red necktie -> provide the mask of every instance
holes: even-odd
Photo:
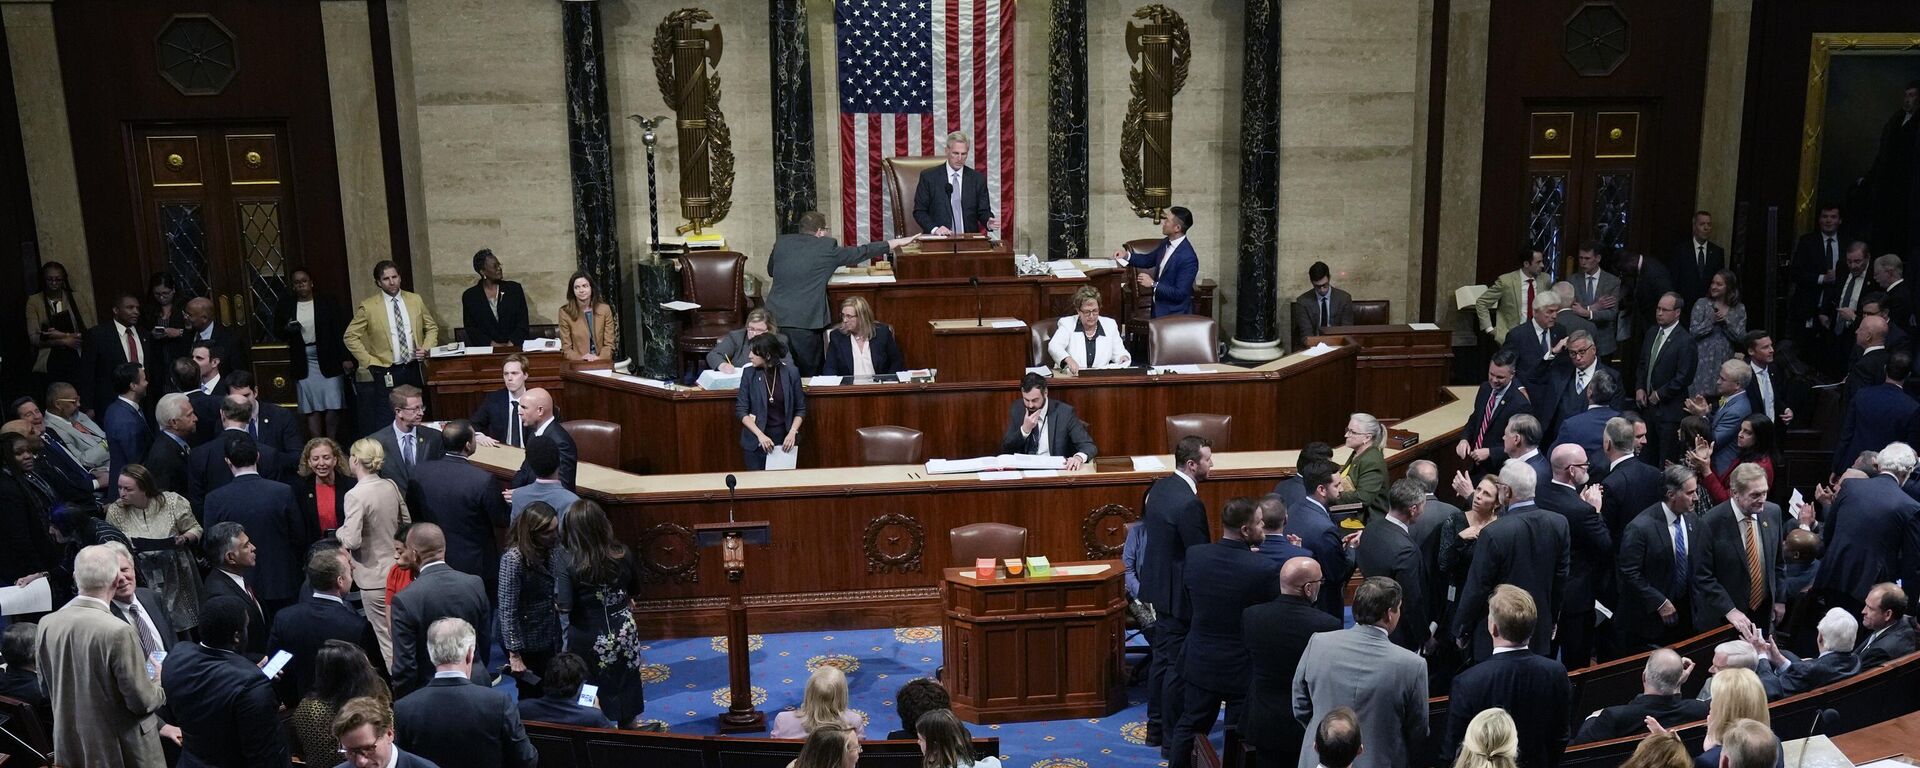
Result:
[[[1485,406],[1485,412],[1473,447],[1477,450],[1483,446],[1486,434],[1504,391],[1503,389],[1491,391]]]
[[[127,347],[126,353],[128,362],[139,364],[142,362],[139,358],[138,344],[132,328],[127,328],[125,335]]]
[[[1534,279],[1528,277],[1525,281],[1526,293],[1526,301],[1521,313],[1523,317],[1530,315],[1533,308],[1535,298]]]

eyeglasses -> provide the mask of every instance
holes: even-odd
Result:
[[[361,747],[351,748],[351,749],[343,747],[336,750],[337,754],[343,757],[373,757],[377,752],[378,742]]]

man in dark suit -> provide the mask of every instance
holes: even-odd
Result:
[[[578,449],[570,434],[556,418],[552,396],[543,388],[528,389],[520,399],[520,410],[523,432],[526,437],[545,436],[555,443],[560,455],[559,478],[563,486],[570,491],[575,489],[578,461]],[[519,487],[533,483],[539,476],[528,462],[524,460],[513,479],[512,486]],[[439,443],[439,436],[435,434],[435,442]]]
[[[407,752],[395,745],[394,714],[383,699],[369,696],[350,700],[343,706],[333,725],[333,735],[348,758],[336,768],[440,768],[434,762]]]
[[[1813,328],[1814,317],[1818,314],[1823,293],[1846,273],[1842,255],[1845,244],[1840,233],[1841,215],[1839,205],[1825,204],[1820,206],[1817,218],[1817,230],[1803,234],[1797,240],[1792,251],[1790,265],[1793,286],[1791,323],[1796,327]]]
[[[1883,287],[1881,307],[1890,324],[1911,335],[1915,331],[1914,304],[1910,286],[1905,285],[1902,259],[1898,254],[1882,254],[1873,260],[1872,267],[1875,281]]]
[[[1355,550],[1356,565],[1364,576],[1384,576],[1393,579],[1403,590],[1402,616],[1389,638],[1397,645],[1420,654],[1431,634],[1428,626],[1431,620],[1429,587],[1434,581],[1426,566],[1421,550],[1411,535],[1412,526],[1420,519],[1427,502],[1425,488],[1418,480],[1404,478],[1393,483],[1388,492],[1388,513],[1367,526]]]
[[[1567,310],[1579,315],[1594,325],[1597,331],[1594,336],[1599,358],[1609,358],[1615,354],[1622,331],[1631,328],[1631,322],[1622,305],[1623,289],[1619,276],[1602,269],[1602,245],[1594,239],[1581,242],[1576,258],[1577,268],[1567,279],[1573,290],[1572,306]]]
[[[1552,469],[1548,454],[1541,450],[1543,431],[1540,421],[1531,414],[1518,414],[1509,420],[1502,437],[1503,448],[1510,461],[1519,461],[1533,470],[1536,476],[1536,488],[1544,485],[1552,478]]]
[[[538,755],[528,739],[518,710],[510,695],[464,677],[464,671],[479,664],[474,655],[479,642],[474,626],[460,618],[446,617],[423,626],[419,643],[423,651],[431,648],[432,682],[403,696],[393,705],[399,745],[408,751],[447,766],[472,766],[476,768],[532,768],[538,764]],[[415,589],[411,587],[399,595],[403,599]]]
[[[489,595],[495,595],[499,554],[496,531],[507,526],[509,508],[501,493],[498,481],[485,471],[468,462],[474,432],[466,420],[453,420],[442,429],[445,456],[416,466],[414,474],[425,509],[431,511],[433,521],[441,527],[446,539],[446,561],[455,571],[480,575]]]
[[[293,657],[287,672],[280,680],[281,701],[293,707],[314,684],[315,663],[321,647],[333,639],[359,646],[379,671],[390,668],[381,656],[374,628],[362,614],[345,604],[345,597],[352,589],[351,574],[348,557],[342,549],[328,548],[313,552],[306,563],[306,581],[310,591],[297,603],[282,610],[274,617],[266,644],[267,649],[288,651]]]
[[[1298,295],[1292,304],[1292,340],[1295,351],[1306,348],[1305,338],[1322,334],[1326,327],[1347,326],[1354,324],[1353,300],[1349,292],[1331,285],[1330,269],[1324,262],[1316,261],[1309,268],[1308,273],[1311,289]]]
[[[1743,464],[1732,469],[1729,480],[1730,500],[1712,508],[1696,525],[1699,536],[1692,553],[1697,602],[1693,616],[1695,631],[1711,630],[1723,621],[1733,624],[1744,637],[1755,627],[1767,633],[1785,616],[1787,595],[1781,588],[1786,566],[1780,555],[1780,544],[1786,531],[1779,506],[1766,500],[1770,489],[1765,472],[1756,464]]]
[[[1893,328],[1881,314],[1867,314],[1862,317],[1854,332],[1855,347],[1847,365],[1847,373],[1842,392],[1844,402],[1850,402],[1861,389],[1884,383],[1886,363],[1891,354],[1887,345],[1888,332]]]
[[[1509,330],[1500,350],[1513,352],[1516,365],[1515,373],[1520,381],[1542,397],[1535,407],[1538,414],[1544,407],[1543,424],[1552,417],[1551,409],[1556,397],[1547,390],[1550,381],[1558,379],[1572,368],[1564,349],[1568,331],[1557,324],[1561,301],[1553,291],[1543,291],[1538,294],[1530,311],[1531,320]]]
[[[1516,361],[1514,356],[1504,350],[1494,355],[1488,366],[1488,377],[1476,395],[1474,410],[1463,428],[1461,440],[1456,444],[1455,453],[1461,459],[1472,462],[1475,477],[1497,471],[1507,458],[1502,441],[1507,423],[1514,415],[1533,412],[1533,402],[1523,383],[1516,381]]]
[[[1754,376],[1747,389],[1748,400],[1753,406],[1753,413],[1763,413],[1776,424],[1777,437],[1793,426],[1796,412],[1805,413],[1811,394],[1809,383],[1786,368],[1775,364],[1776,349],[1771,334],[1762,328],[1748,332],[1744,345]]]
[[[502,364],[503,389],[488,392],[469,419],[475,434],[475,443],[483,447],[506,445],[522,448],[526,446],[524,431],[520,416],[520,401],[526,391],[528,357],[517,352],[506,356]]]
[[[1619,373],[1599,360],[1601,356],[1594,336],[1584,331],[1569,332],[1565,348],[1568,365],[1548,384],[1546,391],[1553,393],[1556,398],[1551,421],[1544,421],[1551,435],[1558,435],[1562,424],[1570,418],[1584,412],[1591,405],[1601,405],[1619,410],[1626,406],[1626,401],[1621,395]],[[1615,385],[1611,393],[1599,398],[1590,397],[1588,390],[1596,378],[1603,374],[1613,378]]]
[[[1663,495],[1661,470],[1637,458],[1634,453],[1635,425],[1627,417],[1616,417],[1608,421],[1603,436],[1602,462],[1605,466],[1605,475],[1600,482],[1603,490],[1601,512],[1615,546],[1616,554],[1623,541],[1624,531],[1629,522],[1650,506],[1660,501]]]
[[[1340,631],[1343,622],[1314,607],[1319,589],[1335,589],[1339,586],[1325,584],[1317,561],[1300,556],[1282,564],[1279,577],[1281,595],[1270,602],[1246,608],[1241,619],[1245,647],[1260,649],[1249,657],[1248,693],[1240,730],[1248,744],[1256,747],[1256,768],[1295,768],[1304,734],[1302,724],[1292,716],[1291,690],[1296,671],[1309,639],[1316,633]]]
[[[215,565],[203,581],[203,593],[207,601],[223,595],[242,600],[248,611],[247,635],[242,650],[251,659],[257,660],[264,657],[268,627],[264,613],[254,596],[248,577],[256,562],[256,549],[244,527],[238,523],[229,522],[207,526],[202,543]]]
[[[1889,583],[1876,584],[1869,593],[1862,612],[1861,632],[1862,636],[1855,650],[1860,668],[1865,670],[1904,656],[1920,648],[1920,634],[1913,617],[1908,614],[1909,604],[1905,591],[1900,585]]]
[[[1756,645],[1761,654],[1757,671],[1770,700],[1784,698],[1835,683],[1856,673],[1860,667],[1852,650],[1856,645],[1858,625],[1853,617],[1838,607],[1829,609],[1819,622],[1817,628],[1818,656],[1813,659],[1803,659],[1782,651],[1772,641]]]
[[[253,447],[261,469],[271,473],[280,463],[277,450],[254,441],[246,429],[252,412],[251,402],[244,396],[236,394],[224,395],[221,408],[221,431],[216,437],[194,447],[189,455],[188,497],[203,520],[207,496],[231,482],[234,472],[227,462],[227,453],[232,444],[244,438]],[[262,475],[277,480],[276,475]]]
[[[826,286],[836,268],[863,264],[914,241],[918,236],[842,247],[828,235],[826,216],[818,211],[809,211],[799,217],[794,232],[782,235],[775,242],[766,267],[773,286],[766,293],[765,305],[775,318],[791,344],[792,357],[803,376],[816,375],[822,363],[822,331],[832,324]],[[923,183],[916,194],[928,192]]]
[[[1853,346],[1853,335],[1861,316],[1860,311],[1867,295],[1878,293],[1879,288],[1873,282],[1869,269],[1871,258],[1868,243],[1853,240],[1847,244],[1843,262],[1844,270],[1821,294],[1812,332],[1821,340],[1809,350],[1816,365],[1831,376],[1843,374]]]
[[[385,457],[378,474],[395,482],[405,495],[410,508],[421,508],[417,487],[413,482],[412,471],[419,464],[439,458],[444,452],[440,432],[419,426],[426,416],[422,391],[412,385],[402,384],[391,389],[388,400],[393,412],[393,421],[368,436],[381,444]]]
[[[1144,253],[1133,252],[1124,246],[1115,254],[1116,261],[1141,271],[1135,277],[1137,288],[1153,290],[1152,318],[1193,313],[1192,290],[1197,278],[1198,266],[1197,255],[1187,235],[1193,225],[1193,216],[1186,207],[1174,206],[1164,212],[1160,222],[1164,239],[1151,251]]]
[[[1034,373],[1027,373],[1021,380],[1021,401],[1010,404],[1008,422],[1000,447],[1002,453],[1066,457],[1066,470],[1077,470],[1097,456],[1097,447],[1071,405],[1050,398],[1046,378]]]
[[[1695,301],[1704,296],[1711,278],[1726,267],[1724,249],[1710,240],[1713,230],[1712,215],[1705,211],[1696,211],[1692,217],[1690,238],[1673,249],[1667,261],[1673,276],[1674,289],[1683,299],[1683,312],[1690,311]]]
[[[1697,362],[1693,339],[1680,324],[1683,298],[1677,293],[1669,293],[1659,298],[1655,312],[1655,326],[1647,335],[1635,380],[1635,401],[1655,435],[1648,447],[1651,461],[1657,465],[1661,462],[1680,459],[1682,450],[1678,443],[1678,425],[1685,416],[1684,405],[1694,375]]]
[[[518,282],[504,280],[501,263],[491,250],[482,248],[473,255],[473,270],[480,276],[476,284],[466,289],[462,295],[463,322],[466,344],[470,346],[487,346],[497,343],[510,344],[517,347],[531,336],[529,328],[529,310],[524,290]]]
[[[121,294],[114,303],[110,322],[97,324],[82,333],[82,368],[85,378],[75,383],[85,388],[83,395],[89,409],[102,415],[120,393],[114,389],[114,371],[121,364],[131,363],[143,370],[156,369],[153,351],[146,340],[147,336],[139,327],[141,301],[132,294]]]
[[[151,473],[159,490],[175,492],[184,496],[190,492],[189,468],[190,458],[189,442],[197,429],[197,415],[188,396],[180,393],[170,393],[161,397],[156,409],[156,421],[160,428],[145,456],[144,464]]]
[[[140,463],[152,447],[153,434],[141,405],[147,391],[147,375],[144,369],[134,363],[123,363],[115,368],[112,381],[113,398],[105,407],[102,420],[109,451],[109,481],[117,483],[121,470],[129,464]]]
[[[1149,489],[1143,506],[1142,529],[1146,538],[1138,569],[1141,601],[1153,608],[1157,617],[1149,630],[1152,652],[1148,684],[1148,745],[1156,746],[1173,731],[1168,721],[1177,719],[1184,710],[1180,703],[1184,689],[1179,664],[1188,630],[1188,597],[1184,576],[1187,548],[1206,543],[1212,539],[1204,505],[1197,494],[1197,482],[1205,479],[1212,465],[1211,442],[1197,436],[1186,436],[1175,445],[1175,472],[1156,481]]]
[[[215,322],[215,304],[210,298],[197,297],[188,301],[186,312],[188,321],[187,336],[189,347],[204,342],[210,345],[210,358],[220,372],[224,374],[240,370],[250,370],[250,348],[238,338],[237,334],[228,326]],[[217,396],[224,393],[216,390],[208,392]]]
[[[1623,314],[1621,322],[1630,324],[1625,339],[1629,341],[1643,338],[1656,324],[1654,317],[1660,297],[1673,290],[1673,279],[1667,265],[1656,258],[1648,258],[1644,254],[1622,250],[1615,264],[1623,282]],[[1636,370],[1639,350],[1633,343],[1622,344],[1628,370]]]
[[[1693,470],[1675,464],[1662,473],[1662,502],[1649,507],[1625,526],[1618,556],[1619,604],[1615,608],[1615,623],[1619,632],[1621,653],[1635,653],[1648,647],[1666,645],[1693,633],[1692,611],[1695,591],[1692,550],[1698,538],[1697,522],[1691,514],[1700,488]]]
[[[1607,707],[1588,716],[1571,743],[1580,744],[1642,734],[1648,730],[1644,719],[1651,716],[1664,727],[1669,728],[1706,719],[1708,702],[1681,696],[1682,686],[1692,671],[1694,663],[1670,649],[1662,648],[1652,652],[1642,672],[1643,692],[1627,703]]]
[[[1570,535],[1569,567],[1565,597],[1556,620],[1558,628],[1556,640],[1563,662],[1575,669],[1587,667],[1594,657],[1595,598],[1600,594],[1600,587],[1613,563],[1613,540],[1599,509],[1603,493],[1599,485],[1588,485],[1590,464],[1582,449],[1573,445],[1561,445],[1552,452],[1552,480],[1538,489],[1536,501],[1539,508],[1564,518]]]
[[[1904,389],[1911,367],[1911,358],[1905,351],[1887,354],[1882,383],[1860,388],[1846,405],[1846,412],[1837,448],[1833,455],[1832,472],[1836,474],[1845,471],[1862,451],[1879,449],[1892,442],[1912,439],[1920,406]]]
[[[175,643],[185,638],[184,633],[176,632],[167,609],[165,598],[150,588],[138,586],[138,572],[134,564],[131,551],[116,541],[107,545],[113,548],[118,556],[119,577],[114,583],[114,592],[108,609],[115,617],[127,622],[135,628],[144,652],[150,646],[155,650],[165,651]]]
[[[253,408],[244,427],[258,445],[270,450],[275,458],[270,466],[262,465],[268,477],[288,483],[297,475],[297,468],[305,443],[297,418],[284,407],[261,399],[251,371],[237,371],[227,377],[230,393],[246,397]]]
[[[922,232],[937,236],[961,233],[978,233],[997,228],[985,176],[979,171],[966,165],[972,143],[965,133],[957,131],[947,134],[945,146],[947,163],[922,171],[916,188],[912,216]]]
[[[161,684],[169,694],[162,718],[182,732],[181,768],[211,768],[227,766],[290,766],[289,742],[283,736],[271,680],[240,653],[247,644],[248,611],[243,600],[224,596],[210,598],[199,612],[201,641],[176,643],[161,669]]]
[[[540,685],[543,695],[539,698],[521,698],[517,707],[523,721],[563,724],[599,728],[612,728],[616,726],[598,707],[579,705],[578,699],[587,670],[585,661],[578,654],[563,652],[555,655],[542,672]],[[895,736],[890,734],[888,738],[914,738],[910,730],[909,735]]]
[[[1450,692],[1447,738],[1442,742],[1442,764],[1453,764],[1471,719],[1485,709],[1497,707],[1506,710],[1513,720],[1520,751],[1518,765],[1524,768],[1546,768],[1557,765],[1569,739],[1567,716],[1572,691],[1565,666],[1540,652],[1528,653],[1529,639],[1542,637],[1536,625],[1548,623],[1527,591],[1510,584],[1499,584],[1488,600],[1486,627],[1496,649],[1491,655],[1455,677]]]
[[[1562,608],[1570,566],[1570,537],[1566,519],[1540,509],[1534,501],[1538,479],[1532,467],[1511,459],[1500,471],[1499,480],[1511,490],[1511,501],[1507,509],[1481,532],[1463,588],[1451,634],[1460,648],[1473,648],[1473,659],[1484,661],[1493,651],[1493,638],[1486,632],[1490,598],[1498,585],[1514,585],[1529,593],[1548,619],[1539,622],[1530,639],[1522,637],[1515,641],[1529,646],[1535,654],[1551,655],[1552,619]]]
[[[1609,370],[1600,370],[1593,373],[1580,397],[1587,402],[1561,424],[1554,442],[1556,447],[1570,445],[1580,448],[1584,452],[1595,478],[1603,478],[1610,468],[1604,457],[1604,433],[1607,422],[1621,415],[1621,411],[1609,403],[1618,397],[1620,389],[1617,377]]]
[[[1878,457],[1880,472],[1869,478],[1847,480],[1841,485],[1821,527],[1824,554],[1811,589],[1821,603],[1857,614],[1874,584],[1892,581],[1907,575],[1902,566],[1920,555],[1915,549],[1915,519],[1920,513],[1920,504],[1901,490],[1916,465],[1914,450],[1905,443],[1894,443],[1881,450]]]
[[[1329,508],[1343,488],[1332,461],[1315,460],[1304,462],[1297,470],[1307,486],[1307,493],[1300,503],[1289,509],[1285,533],[1290,537],[1297,537],[1318,563],[1332,588],[1320,591],[1316,605],[1331,616],[1340,618],[1345,616],[1344,596],[1338,586],[1346,583],[1354,568],[1343,542],[1344,534],[1331,517]]]
[[[1180,672],[1184,686],[1183,707],[1174,729],[1169,764],[1183,768],[1191,765],[1194,740],[1207,738],[1224,702],[1227,722],[1239,723],[1247,694],[1246,685],[1250,648],[1243,640],[1242,615],[1248,609],[1278,596],[1277,564],[1251,549],[1263,543],[1264,531],[1254,500],[1238,496],[1222,505],[1220,540],[1192,546],[1185,555],[1183,582],[1187,588],[1191,619]]]
[[[231,481],[207,494],[202,524],[209,525],[232,521],[244,526],[258,551],[257,564],[249,575],[254,596],[261,604],[269,621],[279,609],[292,604],[299,595],[306,531],[292,489],[283,483],[261,477],[258,471],[259,452],[249,437],[241,433],[226,440],[226,461],[233,474]]]
[[[406,541],[408,549],[421,564],[415,581],[392,599],[393,680],[396,691],[409,692],[427,684],[439,662],[429,660],[429,626],[444,618],[458,618],[475,628],[490,629],[491,604],[479,577],[454,570],[445,561],[445,537],[438,525],[430,523],[416,523],[409,529]],[[491,678],[484,658],[469,658],[469,667],[463,667],[477,684],[487,685]],[[480,632],[481,647],[488,647],[490,633]]]

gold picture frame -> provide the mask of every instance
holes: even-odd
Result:
[[[1831,58],[1835,53],[1896,53],[1908,51],[1920,52],[1920,33],[1812,33],[1806,92],[1806,102],[1795,205],[1795,232],[1804,232],[1813,230],[1819,173]]]

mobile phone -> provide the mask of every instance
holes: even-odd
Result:
[[[269,678],[276,677],[293,657],[291,653],[284,650],[279,650],[271,658],[261,669],[264,675]]]
[[[587,707],[592,707],[596,706],[596,701],[598,686],[591,684],[582,684],[577,702],[580,706]]]

